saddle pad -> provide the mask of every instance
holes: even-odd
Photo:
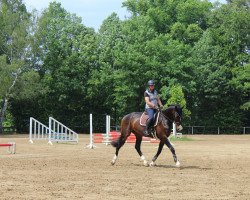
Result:
[[[148,116],[146,112],[143,112],[143,113],[140,118],[140,125],[142,126],[146,126],[146,122],[149,117]],[[158,112],[154,114],[154,119],[155,119],[157,120],[153,120],[155,121],[154,125],[155,127],[158,123],[159,117],[159,112]]]

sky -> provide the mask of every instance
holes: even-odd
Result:
[[[82,17],[82,21],[85,26],[94,28],[97,32],[100,27],[104,19],[105,20],[113,12],[117,13],[120,19],[122,20],[130,16],[129,12],[125,9],[127,8],[122,8],[122,2],[125,0],[56,0],[56,1],[61,3],[62,7],[66,9],[69,13],[74,13],[78,16]],[[48,7],[49,3],[50,2],[54,0],[23,0],[23,1],[26,5],[27,9],[30,11],[33,9],[40,11]],[[227,1],[225,0],[218,0],[222,3],[224,3]],[[215,0],[211,0],[211,2],[215,2]]]
[[[82,21],[85,26],[94,28],[97,32],[100,27],[103,21],[104,20],[114,12],[118,14],[119,18],[123,20],[127,16],[128,18],[129,14],[126,9],[127,8],[122,8],[122,2],[125,0],[56,0],[56,1],[61,3],[62,7],[71,13],[75,13],[78,16],[82,17]],[[23,0],[28,10],[30,11],[33,9],[40,11],[48,7],[49,3],[53,1],[54,0]]]

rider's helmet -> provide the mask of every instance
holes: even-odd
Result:
[[[155,84],[153,80],[149,80],[148,82],[148,86],[156,85]]]

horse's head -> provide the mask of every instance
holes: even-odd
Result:
[[[183,129],[182,124],[181,126],[182,113],[183,115],[182,108],[178,105],[172,105],[170,106],[166,109],[167,110],[162,111],[165,117],[172,122],[174,122],[176,125],[177,130],[180,131]]]

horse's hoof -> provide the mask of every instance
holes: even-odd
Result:
[[[148,162],[144,162],[144,166],[148,167],[149,166]]]
[[[116,155],[115,155],[112,160],[111,163],[113,165],[116,163],[117,157]]]
[[[156,166],[155,162],[151,161],[150,166],[151,167],[152,167]]]
[[[181,165],[179,161],[176,162],[176,167],[178,167],[178,169]]]

